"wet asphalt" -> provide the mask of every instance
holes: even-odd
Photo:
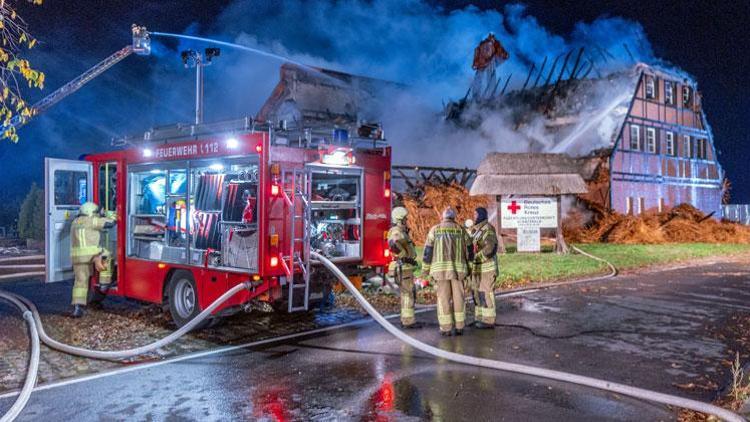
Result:
[[[420,420],[473,421],[674,420],[677,413],[667,407],[572,385],[455,364],[433,358],[400,343],[375,324],[370,323],[281,342],[173,362],[35,392],[19,421],[122,420]],[[498,299],[498,328],[487,331],[468,328],[462,337],[440,338],[434,311],[418,314],[427,327],[410,332],[421,340],[455,352],[576,373],[705,401],[711,401],[731,379],[725,362],[737,351],[747,355],[747,344],[741,341],[743,322],[750,320],[750,271],[742,263],[719,263],[711,265],[619,277],[612,280],[559,287]],[[0,409],[7,409],[13,398],[0,399]]]

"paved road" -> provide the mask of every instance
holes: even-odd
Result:
[[[435,360],[400,344],[377,326],[368,324],[273,344],[174,362],[38,391],[20,420],[225,420],[248,419],[275,420],[471,420],[671,420],[676,415],[665,407],[563,384],[522,376],[482,370]],[[495,331],[469,330],[464,336],[446,339],[437,336],[437,323],[432,312],[419,315],[428,327],[413,334],[422,340],[456,352],[540,366],[602,378],[702,400],[710,401],[729,380],[727,368],[721,364],[737,350],[747,354],[749,346],[738,339],[750,318],[750,274],[743,264],[726,263],[618,278],[614,280],[556,288],[503,299],[499,302],[498,327]],[[7,408],[12,398],[0,399],[0,408]],[[678,386],[691,384],[698,387],[687,389]]]

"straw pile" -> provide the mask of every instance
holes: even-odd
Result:
[[[424,194],[419,197],[403,195],[403,205],[409,212],[408,224],[412,239],[418,244],[423,244],[431,227],[439,223],[442,212],[446,207],[451,206],[455,208],[458,214],[457,221],[461,223],[467,219],[472,219],[476,207],[487,207],[489,200],[484,196],[470,196],[467,188],[454,183],[449,185],[428,185],[424,187]]]
[[[585,243],[600,242],[630,244],[654,244],[680,242],[737,243],[750,243],[750,227],[716,219],[687,204],[682,204],[672,209],[661,213],[649,212],[637,216],[609,213],[598,216],[590,226],[580,225],[581,217],[574,214],[567,218],[563,225],[564,235],[568,241]]]

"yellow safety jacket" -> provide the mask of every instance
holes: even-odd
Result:
[[[399,224],[392,227],[388,233],[388,240],[389,248],[393,255],[393,260],[389,265],[389,273],[394,274],[400,259],[402,267],[402,271],[412,271],[416,266],[416,249],[414,243],[410,238],[407,228],[403,225]]]
[[[100,245],[101,232],[107,225],[115,223],[113,219],[96,216],[79,216],[71,223],[71,256],[74,264],[79,263],[90,263],[94,256],[101,254],[104,250]]]
[[[473,227],[471,235],[474,247],[475,255],[472,274],[490,275],[495,277],[499,274],[499,269],[497,260],[498,240],[494,227],[485,220]]]
[[[452,220],[444,220],[439,224],[432,227],[428,234],[424,251],[422,272],[437,281],[444,280],[462,280],[471,273],[469,265],[473,260],[473,251],[471,239],[465,229]]]

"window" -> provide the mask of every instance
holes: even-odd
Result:
[[[666,132],[666,154],[672,156],[676,156],[676,150],[674,142],[674,133],[672,132]]]
[[[54,201],[56,206],[79,206],[88,201],[88,176],[85,171],[55,170],[54,175]]]
[[[687,85],[683,85],[682,90],[682,96],[683,106],[686,107],[690,107],[692,100],[692,91],[691,87]]]
[[[117,167],[116,163],[104,163],[99,168],[99,201],[102,209],[106,211],[114,211],[116,208],[116,191],[117,171]]]
[[[648,152],[652,153],[656,153],[657,151],[656,136],[656,129],[654,128],[646,128],[647,148]]]
[[[645,210],[645,198],[643,197],[639,197],[638,200],[638,214],[642,214]]]
[[[633,213],[632,204],[632,197],[626,197],[626,208],[625,213],[626,215],[630,215]]]
[[[669,105],[674,105],[674,86],[673,82],[669,81],[665,81],[665,103]]]
[[[703,160],[707,159],[707,140],[704,138],[699,138],[697,139],[696,140],[696,157]]]
[[[646,98],[648,99],[652,99],[656,98],[656,82],[654,77],[650,76],[646,76]]]
[[[692,144],[691,139],[689,135],[684,135],[683,138],[683,156],[687,158],[691,158],[692,156]]]
[[[138,216],[153,217],[162,216],[166,214],[165,208],[166,194],[166,170],[155,168],[151,168],[143,171],[132,172],[130,176],[131,180],[131,184],[130,193],[132,198],[130,214]]]
[[[703,143],[702,158],[704,159],[708,159],[708,143],[707,139],[703,139]]]
[[[641,149],[640,144],[640,127],[637,125],[631,125],[630,128],[630,149],[635,150],[639,150]]]
[[[662,213],[665,209],[664,199],[663,197],[659,197],[658,202],[658,212]]]
[[[258,268],[257,198],[259,166],[254,158],[218,159],[183,161],[169,161],[151,165],[133,166],[128,167],[128,226],[127,250],[129,255],[143,259],[184,264],[232,267],[254,270]]]

